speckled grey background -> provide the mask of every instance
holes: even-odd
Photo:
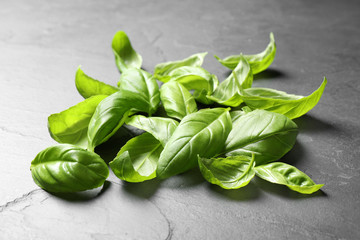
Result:
[[[277,1],[273,0],[251,1],[174,1],[92,1],[78,0],[72,1],[14,0],[0,2],[0,239],[358,239],[360,235],[359,225],[360,219],[360,161],[359,157],[360,133],[360,83],[360,6],[359,1],[320,0],[316,1]],[[257,76],[254,85],[273,88],[300,95],[308,95],[320,85],[324,76],[328,77],[328,84],[318,105],[306,115],[295,121],[301,129],[295,148],[281,160],[294,165],[313,178],[315,182],[325,184],[323,191],[307,196],[292,192],[285,187],[273,185],[255,178],[246,188],[231,191],[223,190],[204,181],[198,171],[194,170],[161,182],[156,180],[138,184],[123,183],[111,174],[103,189],[80,194],[54,196],[38,188],[32,180],[29,168],[31,161],[39,151],[54,144],[47,131],[47,118],[50,114],[64,110],[82,100],[75,87],[74,76],[79,64],[88,75],[113,85],[119,78],[111,48],[111,39],[118,29],[128,33],[135,49],[143,56],[145,69],[151,71],[156,63],[184,58],[194,53],[209,51],[203,66],[223,80],[229,72],[211,56],[215,54],[221,57],[237,53],[252,54],[262,51],[267,44],[269,32],[274,32],[278,48],[276,59],[269,70]],[[112,141],[121,145],[127,136],[119,136]],[[110,156],[119,149],[101,148]]]

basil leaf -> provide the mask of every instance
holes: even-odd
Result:
[[[118,91],[119,89],[110,85],[104,83],[100,81],[94,79],[88,76],[82,71],[80,67],[79,67],[76,73],[76,76],[75,81],[76,87],[81,96],[85,97],[83,98],[88,98],[92,96],[99,95],[110,95]]]
[[[252,87],[253,77],[250,66],[246,59],[240,55],[240,59],[238,64],[234,70],[229,76],[229,77],[222,82],[219,85],[211,96],[208,96],[209,99],[223,105],[235,107],[239,106],[243,101],[239,94],[240,89],[244,89]]]
[[[143,134],[133,138],[126,143],[121,149],[117,155],[114,160],[109,163],[110,166],[115,175],[122,180],[129,182],[140,182],[151,179],[156,177],[156,172],[157,162],[159,158],[160,154],[163,149],[162,144],[155,138],[151,134],[147,133],[143,133]]]
[[[181,84],[175,81],[171,81],[162,85],[160,89],[160,97],[163,105],[166,111],[168,116],[181,120],[184,117],[189,114],[197,111],[197,106],[195,100],[189,91]]]
[[[246,112],[241,110],[237,110],[235,111],[231,111],[230,113],[231,119],[233,123],[242,116],[246,114]]]
[[[73,192],[82,191],[95,188],[102,186],[109,174],[108,167],[102,159],[96,154],[75,146],[67,144],[62,144],[50,147],[40,152],[31,163],[31,170],[32,176],[36,184],[42,188],[50,192]]]
[[[154,74],[158,80],[163,81],[161,82],[166,82],[170,80],[169,73],[173,70],[180,67],[185,66],[200,67],[202,64],[206,55],[207,55],[207,52],[203,52],[205,53],[200,53],[194,54],[184,59],[176,61],[172,61],[161,63],[156,65],[154,70]]]
[[[247,113],[239,118],[234,122],[233,127],[226,141],[225,148],[225,152],[227,156],[246,155],[251,156],[251,154],[255,154],[256,166],[280,159],[284,155],[292,148],[295,143],[298,130],[297,125],[292,120],[281,114],[270,112],[263,110],[254,110],[254,111]]]
[[[253,109],[262,109],[283,114],[292,119],[297,118],[305,114],[309,111],[316,106],[322,95],[324,90],[327,83],[327,79],[325,77],[320,87],[310,95],[306,97],[295,95],[285,93],[285,92],[267,88],[255,88],[245,89],[241,91],[241,97],[248,106]]]
[[[166,178],[186,171],[196,166],[197,164],[197,156],[206,157],[211,157],[219,153],[224,147],[225,140],[230,131],[232,126],[229,109],[219,108],[212,109],[204,109],[186,116],[182,120],[165,146],[158,163],[157,174],[158,178]]]
[[[208,159],[199,157],[199,164],[200,170],[204,178],[209,182],[217,185],[225,189],[237,189],[246,186],[255,175],[254,168],[255,164],[253,155],[251,159],[247,156],[232,156],[225,158],[212,158]]]
[[[179,123],[175,120],[169,118],[157,117],[147,117],[140,115],[135,115],[126,120],[126,124],[143,130],[149,133],[155,137],[164,147],[165,145],[177,127]]]
[[[96,95],[88,98],[74,106],[70,107],[70,108],[59,113],[53,114],[48,117],[48,127],[51,137],[55,140],[60,143],[68,143],[76,145],[83,147],[86,147],[87,143],[87,135],[88,125],[92,116],[94,113],[97,106],[101,101],[108,96],[102,95]]]
[[[142,64],[142,57],[134,50],[128,37],[125,32],[121,31],[118,31],[113,38],[112,43],[112,47],[115,57],[115,61],[117,66],[120,71],[121,72],[125,72],[127,69],[132,68],[140,68]]]
[[[200,67],[195,67],[186,66],[177,68],[169,73],[170,78],[172,81],[176,81],[180,83],[185,86],[189,90],[195,90],[193,95],[197,101],[206,104],[210,104],[213,102],[205,96],[211,95],[218,86],[219,82],[216,76],[210,73],[204,69]]]
[[[273,183],[278,184],[284,185],[294,191],[305,194],[310,194],[315,192],[319,190],[324,184],[315,184],[311,178],[296,168],[290,165],[280,162],[275,162],[269,164],[255,167],[255,172],[257,176],[265,180]]]
[[[129,69],[122,74],[119,81],[120,85],[120,89],[124,94],[131,95],[137,95],[137,103],[133,106],[137,111],[144,112],[148,113],[150,115],[154,113],[158,107],[160,100],[159,86],[158,85],[155,78],[149,73],[143,70],[139,69]]]
[[[261,72],[268,68],[274,60],[276,52],[276,46],[274,37],[273,33],[270,33],[270,41],[265,50],[260,53],[253,55],[244,55],[245,59],[249,62],[253,74],[256,74]],[[232,70],[236,67],[241,58],[241,55],[232,55],[222,59],[216,56],[215,57],[221,64],[228,68]]]

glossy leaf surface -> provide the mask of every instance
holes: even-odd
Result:
[[[128,141],[121,149],[114,160],[109,163],[110,166],[115,175],[122,180],[129,182],[140,182],[151,179],[156,177],[156,169],[158,160],[163,147],[161,143],[149,133],[142,133],[144,134],[135,137]]]
[[[70,108],[59,113],[53,114],[48,117],[48,129],[52,138],[60,143],[67,143],[72,144],[83,147],[87,147],[87,133],[88,127],[90,120],[94,113],[96,108],[101,101],[108,96],[103,95],[91,96],[93,97],[88,98],[74,106],[70,107]]]
[[[220,104],[228,106],[235,107],[239,106],[243,101],[240,97],[239,93],[240,89],[244,89],[252,87],[253,77],[249,64],[244,57],[240,56],[240,60],[238,64],[229,77],[219,84],[219,85],[211,96],[208,96],[209,99],[214,101]]]
[[[104,83],[100,81],[94,79],[90,77],[83,72],[80,67],[79,67],[76,73],[76,76],[75,81],[76,87],[81,96],[85,97],[83,98],[88,98],[92,96],[99,95],[110,95],[118,91],[119,90],[118,88]]]
[[[305,97],[296,95],[288,94],[282,91],[266,88],[255,88],[245,89],[241,91],[241,97],[248,106],[253,109],[262,109],[283,114],[292,119],[297,118],[305,114],[313,108],[319,101],[324,91],[327,81],[325,77],[320,87],[310,95]]]
[[[118,31],[114,36],[112,42],[112,47],[115,57],[115,61],[117,66],[120,71],[121,72],[125,72],[127,69],[132,68],[140,68],[142,64],[142,57],[134,50],[128,37],[125,32],[121,31]]]
[[[250,157],[246,156],[231,156],[226,158],[212,158],[208,159],[199,157],[199,164],[200,170],[204,178],[209,182],[217,185],[225,189],[237,189],[246,186],[255,175],[254,168],[255,164],[254,160],[254,156]]]
[[[256,166],[280,159],[284,155],[292,148],[295,143],[298,130],[297,125],[292,120],[281,114],[270,112],[263,110],[254,110],[254,111],[247,113],[239,118],[234,122],[233,127],[226,141],[225,152],[227,156],[246,155],[251,156],[251,154],[255,154]]]
[[[169,140],[160,156],[157,171],[157,176],[161,178],[166,178],[186,171],[196,166],[197,164],[197,156],[206,157],[212,157],[220,152],[224,147],[224,143],[230,131],[232,126],[229,109],[219,108],[215,108],[213,109],[204,109],[186,116],[180,123]]]
[[[324,184],[315,184],[311,178],[301,171],[294,167],[290,165],[280,162],[275,162],[268,164],[264,165],[255,167],[255,171],[257,176],[265,180],[273,183],[278,184],[284,185],[293,190],[300,193],[306,194],[310,194],[319,190]]]
[[[160,91],[160,95],[161,101],[166,111],[168,116],[181,120],[183,118],[187,115],[197,111],[197,106],[195,100],[191,94],[181,83],[174,81],[169,81],[161,86]]]
[[[276,52],[276,46],[274,37],[273,33],[270,33],[270,41],[265,50],[260,53],[252,55],[244,55],[244,56],[249,63],[253,74],[256,74],[261,72],[268,68],[274,60]],[[228,68],[232,70],[236,67],[241,58],[241,55],[233,55],[220,60],[220,58],[216,56],[214,57],[223,65]]]
[[[164,146],[172,135],[179,123],[175,120],[169,118],[157,117],[147,117],[140,115],[135,115],[126,120],[126,124],[143,130],[151,134],[152,135]]]
[[[105,163],[97,154],[69,144],[62,144],[50,147],[40,152],[31,163],[31,170],[32,176],[36,184],[42,188],[50,192],[76,192],[96,188],[102,186],[109,174],[108,166]]]

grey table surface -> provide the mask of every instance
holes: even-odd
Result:
[[[279,1],[273,0],[251,1],[144,1],[92,1],[78,0],[72,1],[15,0],[0,2],[0,214],[0,239],[360,239],[360,201],[360,162],[359,156],[360,134],[360,83],[360,6],[359,1]],[[135,49],[143,56],[145,69],[151,72],[156,63],[184,58],[194,53],[205,51],[209,52],[204,64],[206,69],[223,79],[230,73],[214,59],[212,55],[223,57],[237,53],[252,54],[262,51],[268,43],[269,32],[274,32],[278,49],[275,61],[267,71],[255,77],[254,86],[269,87],[300,95],[308,95],[320,85],[325,75],[329,82],[318,105],[306,115],[295,120],[300,130],[295,147],[282,160],[295,166],[310,176],[316,182],[325,184],[322,190],[309,196],[295,193],[283,186],[273,185],[255,178],[247,187],[237,190],[223,190],[206,182],[196,169],[163,181],[154,180],[138,184],[124,183],[111,174],[103,189],[75,194],[53,195],[39,188],[33,181],[29,169],[30,163],[38,152],[57,143],[48,135],[47,118],[50,114],[62,111],[82,100],[75,87],[74,80],[75,72],[79,64],[88,75],[110,84],[115,84],[120,75],[116,68],[111,47],[112,36],[119,30],[123,30],[129,35]]]

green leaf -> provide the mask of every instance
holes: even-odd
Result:
[[[216,76],[210,73],[204,69],[200,67],[183,66],[172,70],[169,74],[171,81],[176,81],[180,83],[189,90],[195,90],[193,95],[197,101],[206,104],[210,104],[213,102],[205,96],[211,95],[218,86],[219,82]]]
[[[126,143],[121,149],[114,160],[109,163],[110,166],[115,175],[122,180],[129,182],[142,182],[156,177],[156,169],[158,160],[163,147],[161,143],[149,133],[143,133],[143,134],[133,138]]]
[[[224,147],[224,143],[230,131],[232,126],[229,109],[219,108],[212,109],[204,109],[186,116],[182,120],[165,146],[158,163],[157,174],[158,178],[166,178],[186,171],[196,166],[197,164],[197,156],[205,157],[212,157],[219,153]]]
[[[31,163],[31,170],[32,176],[36,184],[42,188],[50,192],[75,192],[87,190],[102,186],[109,174],[108,166],[105,163],[97,154],[69,144],[62,144],[50,147],[40,152]]]
[[[122,31],[118,31],[113,38],[112,43],[112,47],[115,57],[116,64],[120,72],[125,72],[127,69],[132,68],[140,68],[142,64],[142,57],[134,50],[128,37],[125,32]]]
[[[265,49],[265,50],[260,53],[252,55],[244,55],[244,56],[249,63],[253,74],[256,74],[261,72],[268,68],[274,60],[276,52],[276,46],[274,37],[273,33],[270,33],[270,41],[268,45]],[[222,59],[216,56],[215,57],[221,64],[228,68],[232,70],[237,66],[241,58],[241,55],[232,55]]]
[[[235,107],[239,106],[243,101],[239,94],[240,89],[251,88],[253,80],[253,76],[251,71],[250,66],[246,59],[240,55],[240,59],[237,66],[229,76],[229,77],[222,82],[219,85],[211,96],[208,96],[209,99],[214,101],[220,104],[228,106]]]
[[[143,130],[153,135],[164,147],[167,142],[177,127],[179,123],[175,120],[169,118],[157,117],[147,117],[140,115],[135,115],[126,120],[126,124]]]
[[[231,119],[233,123],[242,116],[246,114],[246,112],[241,110],[237,110],[235,111],[231,111],[230,113]]]
[[[77,145],[82,147],[86,147],[87,143],[87,132],[89,123],[91,118],[94,113],[96,108],[101,101],[108,96],[103,95],[91,96],[93,97],[88,98],[74,106],[70,107],[70,108],[59,113],[53,114],[48,117],[48,127],[51,137],[55,140],[60,143],[67,143]]]
[[[246,186],[255,175],[254,168],[255,164],[254,155],[250,158],[247,156],[232,156],[225,158],[212,158],[208,159],[199,157],[199,164],[200,170],[204,178],[209,182],[220,186],[225,189],[237,189]]]
[[[175,81],[171,81],[162,85],[160,89],[160,97],[163,105],[166,111],[168,116],[181,120],[183,118],[187,115],[197,111],[197,106],[195,100],[191,94],[181,83]]]
[[[322,95],[324,90],[327,83],[327,81],[325,77],[320,87],[310,95],[306,97],[295,95],[285,93],[285,92],[267,88],[255,88],[245,89],[241,91],[241,97],[248,106],[253,109],[262,109],[283,114],[292,119],[297,118],[305,114],[309,111],[316,106]]]
[[[280,162],[275,162],[269,164],[255,167],[255,172],[257,176],[267,181],[277,184],[285,185],[292,190],[300,193],[307,194],[311,194],[319,190],[324,184],[315,184],[311,178],[296,168],[290,165]]]
[[[225,148],[225,152],[227,156],[246,155],[251,156],[251,154],[255,154],[256,166],[280,159],[284,155],[292,148],[295,143],[298,130],[297,125],[292,120],[281,114],[270,112],[263,110],[254,110],[254,111],[247,113],[239,118],[234,122],[233,127],[226,141]]]
[[[92,96],[99,95],[110,95],[118,91],[119,89],[110,85],[104,83],[100,81],[94,79],[88,76],[82,71],[80,67],[79,67],[76,73],[76,76],[75,81],[76,87],[81,96],[85,97],[83,98],[88,98]]]
[[[120,90],[128,95],[137,95],[137,99],[138,103],[134,107],[137,111],[144,112],[148,113],[150,115],[154,113],[157,109],[160,102],[160,98],[159,87],[157,83],[155,78],[149,73],[143,70],[139,69],[129,69],[122,74],[119,81],[120,85]]]
[[[200,67],[202,64],[206,55],[207,55],[207,51],[203,53],[199,53],[192,55],[187,58],[180,60],[176,61],[172,61],[161,63],[156,65],[154,70],[154,74],[159,81],[165,82],[169,81],[170,77],[168,76],[171,71],[177,68],[184,66]]]

